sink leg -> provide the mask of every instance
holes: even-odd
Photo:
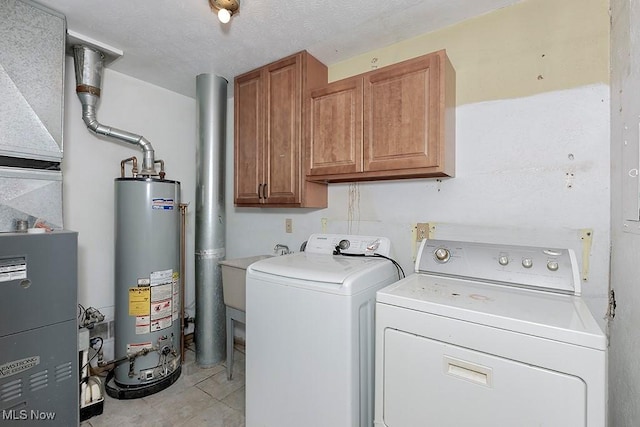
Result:
[[[226,363],[227,379],[230,380],[232,379],[232,373],[234,348],[234,321],[232,317],[228,307],[226,309],[226,333],[227,331],[226,350],[227,353],[226,358]]]

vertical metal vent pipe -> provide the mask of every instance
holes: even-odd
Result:
[[[143,162],[140,174],[144,176],[156,176],[154,152],[150,142],[143,137],[126,131],[100,124],[96,117],[96,110],[101,92],[101,82],[104,65],[104,54],[98,50],[84,45],[73,45],[76,82],[76,93],[82,105],[83,120],[89,130],[97,134],[123,141],[140,147],[143,152]]]
[[[196,340],[196,363],[202,367],[214,366],[224,360],[226,353],[225,328],[225,308],[223,299],[221,271],[219,263],[225,256],[225,158],[227,91],[227,81],[223,78],[209,74],[200,74],[196,78],[197,124],[198,132],[196,194],[195,276],[196,308],[195,336]]]

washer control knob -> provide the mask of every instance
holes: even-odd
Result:
[[[525,268],[531,268],[533,265],[533,260],[530,258],[523,258],[522,262],[522,266]]]
[[[504,255],[501,255],[498,259],[499,264],[503,266],[504,266],[508,265],[509,261],[509,260],[508,256]]]
[[[547,264],[547,268],[551,271],[557,271],[559,267],[559,265],[557,261],[548,261]]]
[[[439,248],[434,251],[434,255],[437,261],[444,263],[446,263],[450,258],[450,253],[448,249],[444,248]]]
[[[341,239],[338,245],[338,246],[340,249],[345,250],[349,248],[350,246],[350,241],[345,239]]]

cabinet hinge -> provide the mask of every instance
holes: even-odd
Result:
[[[609,292],[609,300],[607,314],[607,319],[612,320],[615,316],[616,305],[615,292],[612,288]]]

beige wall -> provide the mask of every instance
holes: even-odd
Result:
[[[551,91],[609,82],[609,0],[527,0],[521,3],[458,24],[439,31],[433,32],[358,56],[329,67],[329,80],[333,81],[346,77],[441,49],[445,49],[456,71],[457,81],[457,105],[500,99],[516,98]]]
[[[296,250],[310,234],[319,232],[386,236],[391,239],[393,256],[408,273],[412,272],[416,247],[414,229],[416,222],[436,223],[434,238],[574,248],[582,264],[582,230],[591,229],[593,237],[589,260],[589,279],[583,282],[583,294],[596,318],[604,324],[609,267],[609,156],[608,13],[606,0],[526,0],[522,4],[462,23],[444,30],[373,51],[330,67],[330,78],[334,80],[370,70],[372,57],[379,58],[377,65],[381,66],[446,47],[457,70],[458,104],[456,115],[456,177],[451,179],[426,179],[330,184],[328,208],[324,209],[269,209],[237,208],[233,206],[233,133],[228,131],[226,190],[227,233],[226,240],[227,259],[270,253],[277,242]],[[233,129],[233,100],[228,105],[228,129]],[[284,233],[285,218],[293,219],[293,233]],[[528,57],[534,63],[541,61],[545,68],[526,66]]]

